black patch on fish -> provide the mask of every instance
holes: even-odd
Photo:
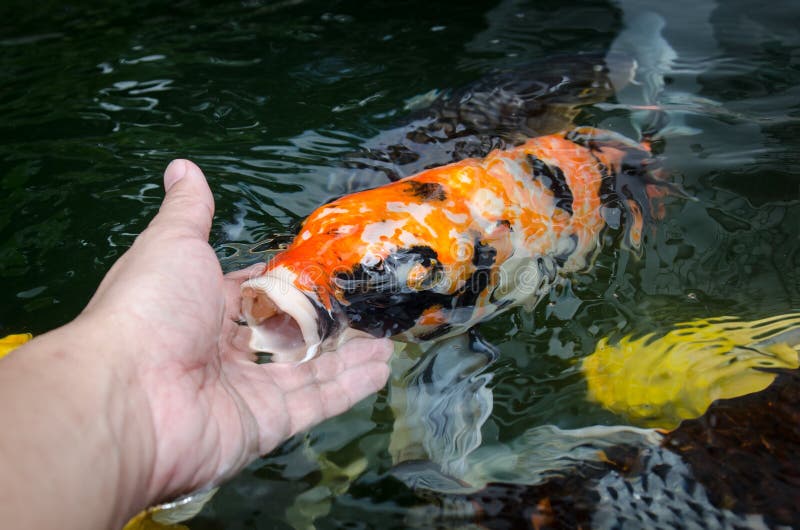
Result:
[[[426,266],[430,266],[432,261],[438,259],[438,254],[432,247],[421,245],[416,245],[406,249],[401,249],[395,254],[386,259],[388,260],[395,259],[399,261],[403,258],[411,258],[409,257],[420,258],[415,260]]]
[[[532,169],[532,178],[541,182],[546,187],[551,190],[556,201],[556,207],[560,208],[571,215],[573,214],[573,205],[574,197],[567,183],[566,178],[561,168],[555,166],[551,166],[542,160],[531,155],[527,156]]]
[[[632,201],[639,206],[644,224],[648,225],[655,222],[652,199],[648,193],[647,188],[648,183],[673,192],[680,189],[667,182],[659,180],[652,175],[654,160],[648,151],[629,149],[621,161],[621,167],[616,179],[616,185],[617,193],[627,199],[621,202],[629,218],[633,219],[627,200]]]
[[[591,151],[598,151],[600,147],[597,137],[593,135],[584,134],[578,130],[572,130],[567,132],[564,136],[565,139],[577,145],[585,148]]]
[[[346,295],[349,305],[345,306],[344,311],[352,328],[364,331],[376,337],[394,336],[414,327],[425,310],[436,305],[449,306],[453,296],[427,291],[410,291],[398,292],[364,291],[356,294]]]
[[[601,215],[609,228],[617,230],[629,223],[631,218],[630,207],[624,197],[630,193],[623,191],[619,188],[628,188],[624,178],[620,179],[604,164],[597,157],[593,152],[591,154],[595,162],[595,166],[601,174],[599,196],[601,203]]]
[[[639,205],[645,224],[653,221],[650,199],[647,195],[645,184],[653,182],[648,172],[648,167],[653,159],[649,152],[621,142],[613,138],[606,141],[589,135],[579,134],[574,131],[566,134],[565,138],[583,147],[587,148],[601,177],[599,195],[601,204],[600,213],[608,228],[616,231],[630,224],[634,218],[629,199]],[[623,151],[623,156],[619,168],[609,167],[602,163],[596,153],[603,147],[610,147]],[[614,240],[625,235],[624,231],[618,233]]]
[[[558,272],[556,264],[552,258],[539,257],[537,260],[537,265],[542,275],[539,287],[540,289],[544,283],[551,283],[555,281]]]
[[[415,326],[418,319],[426,309],[437,305],[445,307],[451,307],[452,295],[437,293],[430,290],[410,290],[407,285],[407,278],[398,276],[398,270],[408,270],[409,265],[418,263],[425,267],[430,268],[434,276],[442,268],[437,259],[438,255],[435,250],[427,246],[414,246],[409,248],[400,250],[373,266],[355,265],[351,271],[337,274],[335,284],[341,289],[343,297],[347,303],[343,308],[351,327],[367,332],[377,337],[392,336],[403,332]]]
[[[336,319],[334,319],[327,309],[320,304],[309,297],[307,297],[316,311],[317,315],[317,332],[319,337],[324,340],[326,338],[332,335],[337,331],[339,324]]]
[[[644,184],[654,184],[672,190],[677,189],[666,182],[654,178],[652,171],[655,160],[650,152],[632,141],[628,141],[615,135],[587,134],[574,130],[565,134],[565,139],[588,149],[595,158],[596,164],[602,175],[600,198],[604,206],[611,208],[619,208],[623,213],[623,223],[630,217],[630,207],[626,204],[626,199],[632,200],[639,205],[644,219],[647,223],[653,221],[651,205]],[[608,168],[593,154],[605,147],[611,148],[624,152],[619,168]],[[612,176],[612,169],[616,169],[616,174]]]
[[[492,267],[495,263],[497,252],[495,248],[490,245],[482,243],[480,240],[476,240],[473,249],[473,257],[472,262],[476,269],[467,279],[464,286],[458,296],[456,303],[457,307],[467,307],[475,305],[480,295],[487,287],[491,283],[492,273]]]
[[[479,268],[487,268],[492,266],[495,261],[497,252],[495,248],[490,245],[482,243],[480,240],[476,240],[473,249],[473,257],[472,261],[475,266]]]
[[[639,206],[644,223],[649,224],[654,221],[651,201],[646,188],[646,184],[654,184],[664,187],[670,187],[667,183],[654,179],[650,173],[654,160],[652,156],[648,151],[617,143],[611,146],[624,152],[619,168],[610,168],[601,162],[595,154],[591,153],[594,159],[596,167],[601,175],[599,195],[602,207],[600,213],[609,228],[616,230],[629,225],[635,217],[631,209],[630,200]],[[596,140],[592,145],[597,145]]]
[[[417,339],[421,341],[426,341],[431,340],[442,337],[451,331],[453,326],[449,323],[445,323],[440,325],[434,329],[430,331],[417,336]]]
[[[343,309],[351,327],[367,332],[376,337],[394,336],[415,327],[423,313],[432,307],[439,306],[446,310],[461,307],[474,307],[481,294],[491,283],[497,252],[494,247],[476,240],[474,244],[472,262],[476,270],[467,278],[463,287],[453,294],[438,293],[431,289],[409,289],[406,277],[398,277],[398,270],[406,270],[415,263],[430,268],[432,277],[436,277],[442,268],[433,249],[427,246],[417,246],[400,250],[374,266],[357,265],[349,272],[338,274],[334,281],[341,291],[345,302]],[[446,334],[461,322],[450,322],[418,337],[421,340],[431,340]]]
[[[438,183],[428,182],[421,182],[410,180],[412,181],[408,181],[408,192],[423,201],[444,201],[447,197],[444,189],[442,185]]]
[[[495,361],[500,356],[500,352],[498,348],[484,338],[477,327],[473,327],[468,330],[469,347],[470,351],[482,354],[486,356],[489,363]]]
[[[498,221],[497,224],[498,228],[500,226],[505,226],[509,231],[513,231],[513,229],[509,220],[504,219]]]
[[[599,196],[602,205],[611,208],[618,208],[620,207],[618,194],[616,192],[616,186],[615,188],[616,179],[611,173],[608,167],[604,164],[593,154],[592,155],[595,161],[595,165],[601,175],[601,179],[599,192]]]

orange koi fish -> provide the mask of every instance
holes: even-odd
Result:
[[[513,149],[493,151],[483,159],[467,159],[423,172],[377,188],[348,195],[324,205],[311,214],[290,246],[268,263],[262,274],[243,283],[243,314],[253,331],[252,348],[273,354],[273,361],[305,361],[359,334],[424,342],[462,333],[494,315],[521,304],[534,305],[562,275],[588,268],[599,247],[601,235],[606,227],[619,228],[624,221],[629,241],[637,246],[646,210],[636,198],[633,184],[619,185],[628,177],[645,175],[650,155],[648,147],[611,132],[580,127],[572,131],[533,138]]]

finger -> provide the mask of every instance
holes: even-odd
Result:
[[[330,381],[303,386],[285,396],[285,402],[290,419],[289,431],[291,435],[304,431],[323,421],[346,411],[363,399],[384,387],[388,379],[390,371],[387,363],[371,362],[346,370]]]
[[[214,210],[214,199],[204,175],[198,166],[187,160],[178,159],[171,162],[164,173],[164,182],[166,193],[159,212],[150,224],[151,227],[170,228],[207,241],[209,236]]]
[[[234,322],[229,321],[223,324],[223,328],[221,336],[220,350],[224,361],[239,360],[244,360],[252,362],[256,360],[257,356],[249,346],[252,333],[248,326],[240,325]]]
[[[304,364],[280,363],[265,364],[260,366],[283,392],[288,393],[304,387],[321,384],[335,379],[346,371],[371,362],[386,363],[393,353],[393,343],[387,339],[354,339],[345,344],[337,351],[324,353],[318,357]]]
[[[393,343],[387,339],[358,338],[349,341],[334,352],[323,354],[308,363],[310,371],[315,380],[323,382],[336,378],[340,373],[370,362],[376,362],[387,363],[393,352]]]
[[[224,290],[226,306],[225,317],[231,320],[237,321],[241,319],[241,283],[256,275],[264,268],[265,264],[257,264],[241,270],[232,272],[225,275]]]
[[[263,273],[267,263],[257,263],[255,264],[240,270],[230,272],[225,275],[226,279],[238,282],[240,284]]]
[[[256,355],[253,350],[249,345],[252,335],[251,329],[248,326],[235,324],[234,327],[235,330],[232,336],[231,345],[233,351],[241,357],[256,360]]]
[[[274,364],[259,365],[242,359],[227,363],[228,371],[236,389],[259,426],[259,451],[266,452],[293,434],[309,428],[325,419],[342,412],[370,394],[385,386],[389,376],[389,367],[387,363],[393,349],[392,342],[384,339],[359,339],[337,352],[323,354],[319,359],[301,365],[285,364]]]

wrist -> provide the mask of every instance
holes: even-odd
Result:
[[[114,511],[115,522],[119,528],[135,514],[158,500],[152,497],[150,489],[156,456],[156,444],[150,404],[141,384],[136,349],[141,337],[124,337],[113,324],[114,318],[96,319],[92,316],[82,315],[62,329],[78,342],[71,346],[87,371],[93,371],[95,379],[91,384],[100,403],[90,408],[103,416],[97,417],[100,437],[117,460],[117,469],[113,471]],[[82,374],[81,379],[86,380],[86,374]]]
[[[137,379],[132,360],[120,352],[119,345],[105,336],[106,331],[91,319],[79,317],[75,321],[35,339],[12,354],[0,364],[0,389],[6,388],[7,396],[0,390],[0,417],[20,427],[13,434],[0,440],[0,459],[10,464],[9,480],[28,484],[18,491],[17,505],[32,522],[46,523],[48,517],[54,517],[63,527],[63,521],[76,522],[75,527],[121,527],[128,518],[151,501],[145,495],[154,459],[154,444],[147,403],[136,383]],[[6,399],[26,400],[24,406],[15,406]],[[63,502],[64,506],[52,507]]]

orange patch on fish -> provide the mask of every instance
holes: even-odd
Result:
[[[606,222],[601,210],[606,207],[632,223],[629,233],[635,245],[641,240],[642,218],[640,205],[630,203],[614,191],[615,178],[627,157],[643,168],[649,149],[612,132],[580,128],[567,132],[534,138],[513,149],[493,151],[483,159],[468,159],[432,169],[374,189],[348,195],[324,205],[308,217],[295,241],[268,264],[262,276],[244,284],[274,302],[249,304],[259,314],[264,307],[297,320],[303,336],[292,342],[304,346],[293,355],[305,359],[324,349],[336,347],[348,330],[375,336],[392,336],[410,340],[430,340],[459,333],[508,308],[540,299],[560,276],[588,267],[597,251]],[[272,344],[262,320],[244,311],[259,344]],[[282,305],[276,289],[283,289],[296,303]]]

